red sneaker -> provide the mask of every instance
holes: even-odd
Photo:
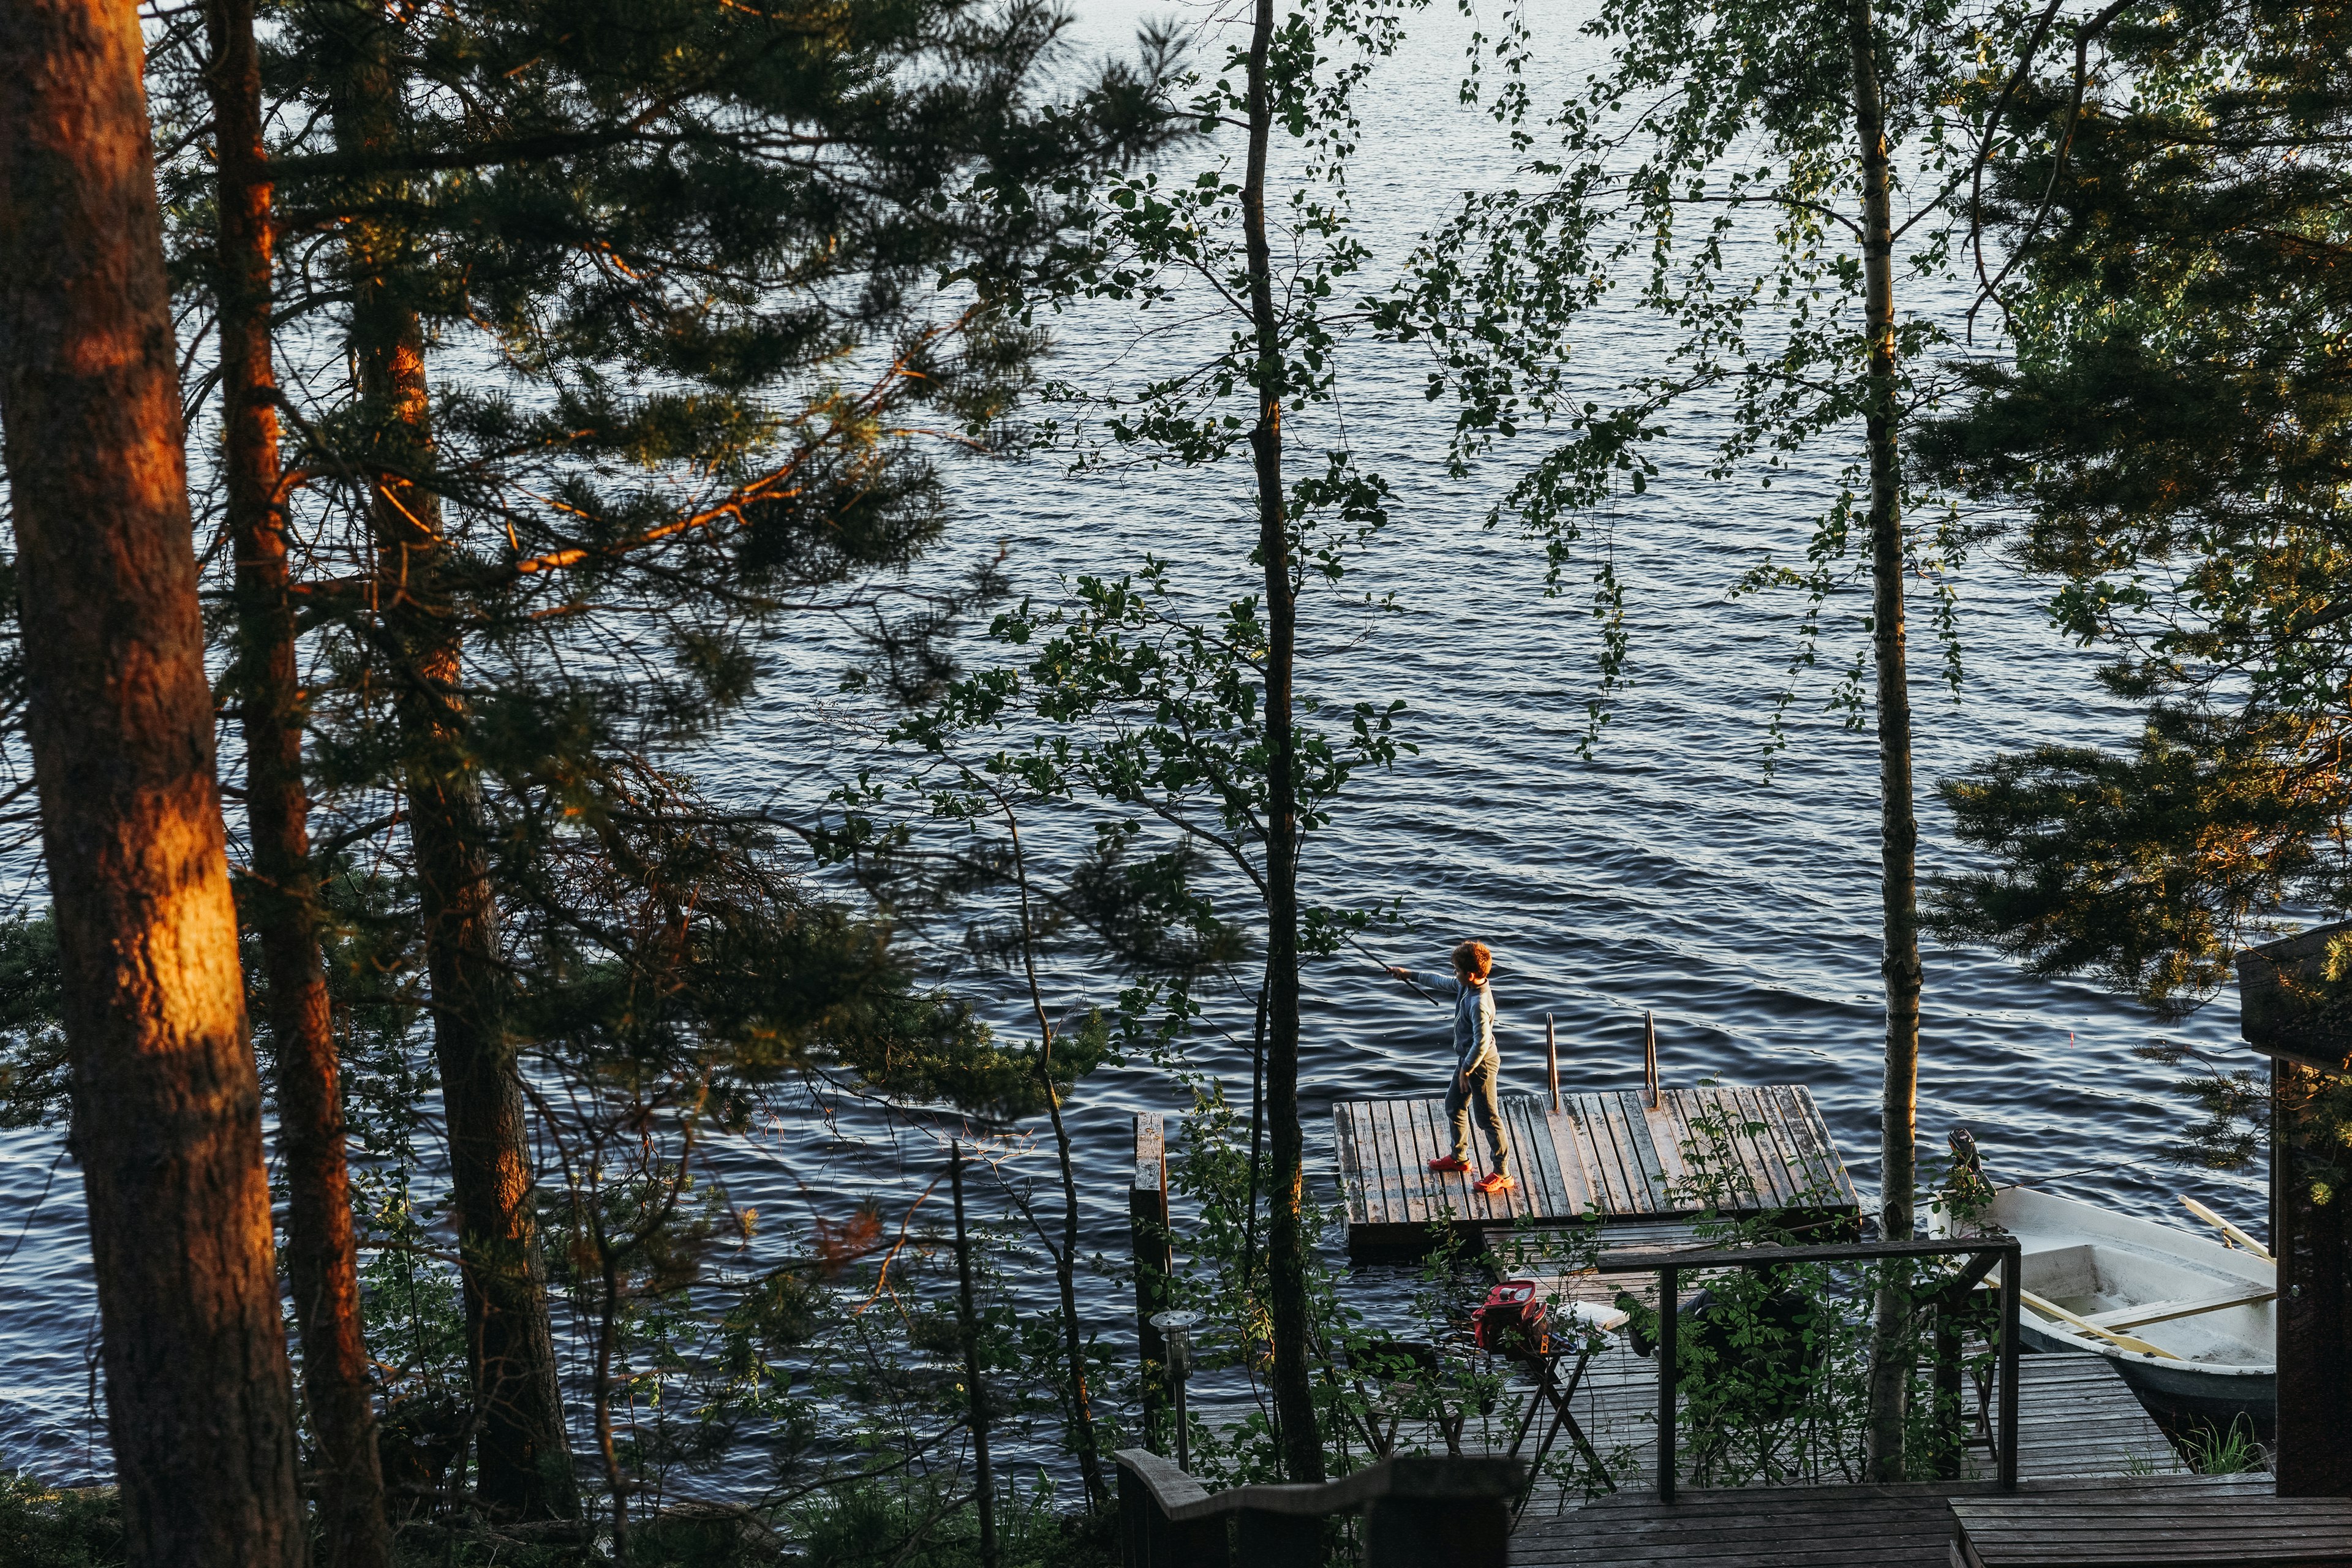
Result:
[[[1504,1172],[1496,1172],[1474,1184],[1474,1190],[1484,1194],[1491,1195],[1513,1189],[1516,1185],[1515,1180]]]
[[[1431,1159],[1427,1163],[1427,1168],[1433,1172],[1453,1173],[1466,1173],[1470,1168],[1465,1160],[1449,1156]]]

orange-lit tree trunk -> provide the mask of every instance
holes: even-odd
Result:
[[[236,552],[236,689],[246,750],[251,866],[248,913],[260,945],[275,1058],[280,1139],[288,1192],[287,1261],[300,1335],[302,1380],[316,1442],[317,1534],[321,1560],[334,1568],[383,1568],[392,1554],[376,1441],[371,1363],[362,1340],[353,1228],[331,1008],[320,952],[301,755],[302,717],[288,564],[271,346],[272,194],[264,154],[258,56],[253,31],[253,0],[212,0],[207,16],[212,48],[208,83],[215,117],[219,195],[219,332],[228,523]]]
[[[482,798],[467,744],[461,635],[446,586],[448,562],[437,495],[408,477],[431,470],[434,446],[422,325],[404,293],[407,237],[396,220],[368,219],[352,225],[348,244],[353,289],[350,332],[363,407],[373,420],[380,460],[371,518],[380,649],[389,654],[416,879],[459,1237],[477,1430],[478,1494],[493,1508],[521,1517],[577,1517],[578,1502],[562,1415],[520,1073],[504,1029],[503,984]],[[399,145],[400,110],[388,24],[373,6],[355,10],[362,32],[333,102],[339,151],[378,155]]]
[[[131,0],[0,0],[0,399],[21,580],[30,737],[65,982],[65,1018],[73,1061],[73,1146],[84,1172],[101,1321],[108,1415],[131,1563],[164,1568],[301,1563],[305,1552],[289,1382],[279,1315],[257,1073],[247,1041],[187,501],[179,379],[142,74],[140,16]]]

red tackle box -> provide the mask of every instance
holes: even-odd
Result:
[[[1548,1348],[1548,1309],[1539,1296],[1539,1284],[1534,1280],[1512,1279],[1496,1284],[1472,1315],[1473,1336],[1479,1348],[1491,1353],[1516,1356],[1542,1355]]]

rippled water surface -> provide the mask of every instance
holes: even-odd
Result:
[[[1359,782],[1306,857],[1310,892],[1338,902],[1402,901],[1417,934],[1387,940],[1400,961],[1436,968],[1452,940],[1475,933],[1494,945],[1507,1089],[1538,1087],[1546,1014],[1558,1018],[1565,1080],[1601,1090],[1639,1083],[1641,1013],[1655,1010],[1664,1077],[1807,1085],[1859,1184],[1874,1180],[1880,1025],[1874,742],[1822,711],[1831,681],[1817,676],[1792,714],[1790,746],[1769,783],[1759,764],[1771,699],[1794,644],[1793,604],[1726,600],[1726,588],[1767,550],[1798,553],[1849,447],[1827,443],[1769,489],[1698,476],[1712,427],[1698,420],[1659,453],[1666,478],[1610,516],[1615,567],[1629,584],[1634,679],[1591,761],[1578,755],[1595,667],[1591,623],[1578,596],[1546,598],[1540,550],[1476,525],[1494,496],[1534,453],[1529,437],[1460,482],[1444,473],[1445,406],[1424,402],[1416,351],[1358,347],[1343,359],[1345,440],[1395,489],[1394,521],[1363,557],[1349,587],[1396,593],[1399,613],[1357,619],[1325,605],[1312,627],[1301,689],[1337,701],[1403,700],[1415,754]],[[2186,1116],[2164,1070],[2133,1058],[2152,1022],[2090,984],[2033,979],[1986,951],[1928,949],[1919,1103],[1924,1142],[1969,1124],[2001,1175],[2053,1175],[2057,1189],[2169,1219],[2189,1190],[2260,1230],[2260,1184],[2170,1171],[2151,1152]],[[0,1136],[0,1463],[65,1480],[104,1475],[108,1458],[90,1401],[94,1326],[79,1180],[54,1130]],[[1234,581],[1253,534],[1245,468],[1076,480],[1037,460],[959,471],[960,521],[942,559],[964,561],[1004,544],[1017,581],[1049,589],[1055,573],[1121,570],[1151,550],[1204,594]],[[2121,739],[2131,721],[2092,689],[2088,659],[2047,628],[2035,587],[1988,560],[1963,574],[1969,681],[1956,704],[1927,678],[1916,683],[1919,777],[1946,777],[2006,745]],[[1441,5],[1371,91],[1356,199],[1379,280],[1465,186],[1509,176],[1495,129],[1455,102],[1464,24]],[[1444,1047],[1443,1016],[1351,952],[1307,974],[1304,1088],[1311,1170],[1329,1174],[1331,1099],[1435,1091]],[[824,718],[844,648],[822,638],[780,650],[761,702],[692,768],[726,795],[806,804],[865,753]],[[938,1168],[929,1136],[802,1111],[722,1157],[737,1200],[787,1214],[812,1193],[902,1201]],[[1133,1066],[1091,1079],[1074,1105],[1090,1252],[1121,1252],[1130,1113],[1186,1103],[1167,1079]],[[1097,309],[1060,323],[1064,374],[1122,377],[1176,363],[1186,339],[1136,344],[1130,318]],[[1598,392],[1661,350],[1657,331],[1633,313],[1608,311],[1575,344],[1576,362]],[[2168,1033],[2228,1054],[2236,1036],[2233,996]],[[1541,15],[1561,78],[1581,75],[1576,5]],[[1088,3],[1078,26],[1088,44],[1117,47],[1140,12]],[[1941,809],[1923,802],[1923,870],[1959,866]],[[1246,1019],[1240,1050],[1204,1039],[1195,1058],[1247,1096]],[[1086,1312],[1117,1341],[1130,1331],[1120,1289],[1090,1280]],[[1360,1285],[1376,1312],[1394,1286],[1369,1272]],[[1329,418],[1300,427],[1302,443],[1342,437]],[[1840,637],[1850,658],[1860,602],[1845,602]]]

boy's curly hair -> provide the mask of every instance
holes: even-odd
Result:
[[[1485,981],[1491,973],[1493,963],[1491,950],[1484,942],[1474,940],[1465,940],[1452,951],[1452,961],[1457,973],[1465,974],[1475,980]]]

